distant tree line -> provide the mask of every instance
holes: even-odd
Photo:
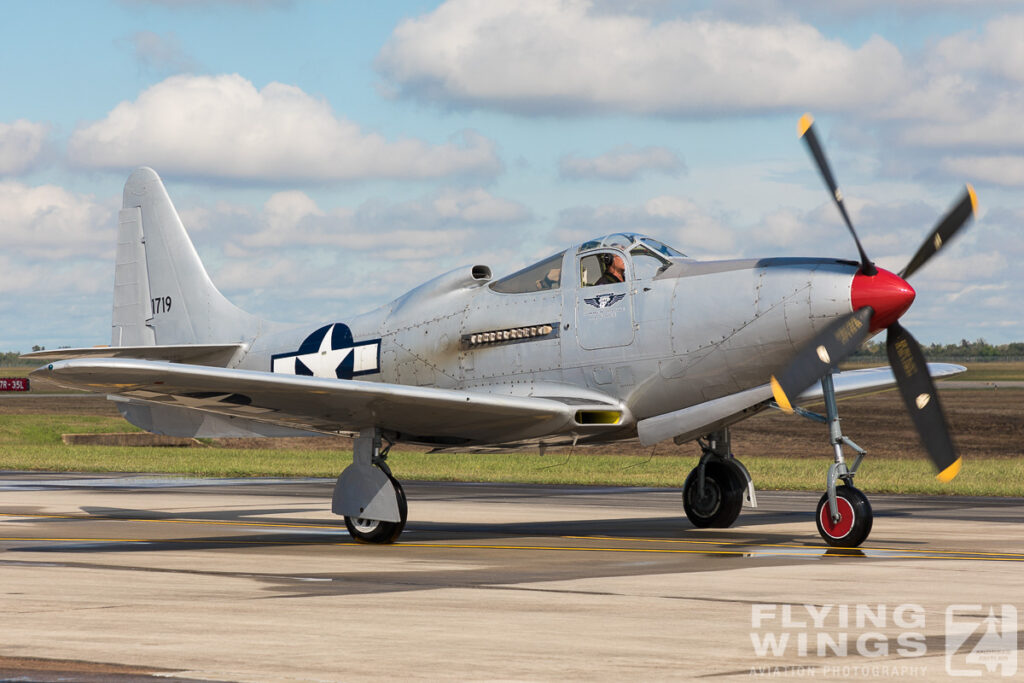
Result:
[[[31,365],[31,362],[22,360],[19,358],[22,352],[18,351],[10,351],[6,352],[0,352],[0,367],[20,366]],[[32,351],[39,351],[46,350],[44,346],[33,345]],[[62,348],[70,348],[68,347],[59,347]]]
[[[8,352],[0,352],[0,366],[24,365],[24,361],[19,361],[20,352],[14,351]]]
[[[922,349],[927,359],[931,361],[951,360],[970,361],[1024,361],[1024,341],[998,345],[988,344],[982,337],[973,342],[963,339],[957,344],[940,344],[922,345]],[[880,341],[870,341],[851,356],[850,360],[885,359],[887,355],[884,339]]]

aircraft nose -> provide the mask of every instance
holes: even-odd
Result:
[[[859,272],[854,276],[851,288],[851,303],[855,311],[865,306],[870,306],[875,312],[871,320],[870,331],[875,332],[887,327],[900,318],[913,302],[917,293],[904,279],[889,271],[878,269],[876,275],[868,276]]]

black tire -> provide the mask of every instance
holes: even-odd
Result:
[[[346,528],[353,539],[358,542],[372,544],[387,544],[395,542],[401,534],[407,521],[407,500],[403,488],[397,480],[389,476],[391,482],[395,489],[400,516],[400,522],[390,522],[375,520],[366,520],[359,518],[344,517]]]
[[[703,496],[697,489],[698,467],[692,470],[685,481],[682,494],[684,509],[687,517],[696,528],[728,528],[736,521],[742,507],[746,480],[738,466],[730,460],[722,459],[711,459],[705,464]]]
[[[873,513],[868,499],[862,491],[852,486],[843,485],[836,487],[837,503],[841,519],[836,523],[832,523],[828,502],[828,494],[824,494],[817,505],[816,522],[819,533],[828,545],[836,547],[851,548],[857,547],[866,540],[872,528],[873,520]]]

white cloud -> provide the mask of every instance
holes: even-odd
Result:
[[[452,243],[471,239],[475,232],[522,223],[530,218],[530,212],[524,205],[495,196],[480,188],[446,188],[425,199],[397,202],[371,200],[355,208],[339,208],[328,212],[323,210],[305,193],[297,191],[276,193],[264,204],[262,216],[253,221],[258,229],[242,236],[240,241],[245,247],[302,246],[329,245],[354,250],[371,250],[386,247],[391,258],[418,258],[452,249]]]
[[[998,75],[1018,83],[1024,83],[1024,43],[1020,38],[1024,31],[1024,16],[1009,15],[990,22],[986,25],[983,33],[979,35],[975,32],[963,32],[943,39],[937,43],[932,52],[934,58],[947,69],[960,70],[967,70]]]
[[[685,165],[680,157],[674,152],[664,147],[652,146],[637,148],[631,145],[622,145],[603,155],[587,158],[569,154],[561,158],[559,164],[560,177],[572,179],[598,179],[618,181],[628,181],[637,179],[646,172],[657,172],[675,175],[685,171]]]
[[[703,259],[724,257],[733,255],[736,247],[734,230],[687,198],[672,196],[659,196],[648,200],[641,206],[624,206],[606,205],[594,207],[575,207],[561,212],[557,237],[561,241],[579,241],[616,232],[635,232],[644,233],[692,256]]]
[[[770,110],[843,109],[881,103],[898,94],[906,86],[903,59],[897,48],[877,35],[856,49],[824,36],[814,26],[791,21],[764,26],[706,19],[654,21],[642,16],[596,10],[589,0],[500,3],[487,0],[450,0],[431,13],[401,22],[378,56],[377,68],[403,94],[442,103],[536,113],[609,111],[671,115],[698,115]]]
[[[214,281],[239,306],[272,320],[319,320],[358,313],[384,303],[439,274],[466,263],[490,263],[499,275],[521,266],[519,251],[531,212],[521,203],[495,196],[480,188],[443,188],[422,198],[402,201],[374,199],[352,207],[323,207],[302,191],[288,191],[271,194],[260,208],[251,209],[221,201],[206,207],[182,207],[181,214]]]
[[[6,254],[17,254],[21,260],[25,258],[54,261],[85,256],[113,256],[115,245],[114,215],[115,207],[114,200],[104,203],[97,202],[91,195],[78,195],[58,186],[46,185],[33,187],[14,181],[0,182],[0,229]]]
[[[80,195],[52,185],[34,187],[12,181],[2,181],[0,185],[0,235],[4,246],[0,254],[0,350],[29,350],[32,344],[72,344],[76,339],[98,344],[109,339],[110,305],[113,282],[113,263],[115,247],[115,213],[118,197],[100,203],[88,195]]]
[[[0,122],[0,175],[16,175],[33,169],[42,159],[49,134],[49,125],[33,122],[24,119],[20,119],[9,124]]]
[[[113,254],[108,258],[81,258],[65,261],[47,261],[45,265],[35,260],[27,260],[21,255],[0,254],[0,291],[7,295],[17,294],[19,299],[14,305],[29,303],[26,307],[30,312],[33,307],[31,303],[41,297],[64,297],[68,300],[80,301],[83,296],[96,295],[109,307],[113,285]],[[34,319],[54,317],[50,315],[39,316],[39,309],[29,315]]]
[[[990,21],[982,31],[965,31],[942,39],[924,52],[913,87],[879,112],[880,117],[897,122],[893,140],[904,146],[958,153],[949,155],[938,163],[940,172],[962,177],[966,170],[970,178],[1006,185],[1023,185],[1024,181],[1018,158],[1011,153],[1024,151],[1024,97],[1019,92],[1024,80],[1024,46],[1018,38],[1024,29],[1024,16],[1009,15]],[[1002,172],[996,167],[1005,163]]]
[[[940,163],[940,169],[952,176],[969,178],[975,182],[1017,187],[1024,186],[1024,156],[1018,155],[964,155],[943,158]]]
[[[986,97],[983,108],[974,104],[976,112],[965,111],[958,119],[953,121],[930,118],[918,124],[908,125],[902,138],[906,144],[937,148],[1004,149],[1008,147],[1024,150],[1024,128],[1021,124],[1024,113],[1024,96],[1015,91],[1009,92],[1003,91],[992,97]],[[954,96],[950,103],[964,111],[967,97]]]
[[[182,10],[198,9],[196,10],[207,11],[211,6],[222,5],[227,7],[236,6],[245,10],[257,10],[267,8],[287,8],[293,5],[295,0],[120,0],[126,4],[162,6],[171,9]]]
[[[139,31],[130,36],[135,59],[144,67],[162,73],[191,72],[197,70],[197,64],[181,47],[177,37],[174,33],[162,35],[149,31]]]
[[[492,176],[501,169],[492,142],[469,130],[447,144],[433,145],[411,138],[389,141],[379,134],[363,132],[356,123],[336,116],[327,102],[310,96],[297,87],[274,82],[260,89],[238,74],[214,76],[173,76],[143,91],[136,100],[121,102],[102,120],[79,127],[69,140],[68,157],[73,166],[122,170],[148,164],[166,175],[224,178],[253,181],[288,180],[316,182],[373,178],[432,178],[463,174]]]

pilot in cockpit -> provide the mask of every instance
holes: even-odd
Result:
[[[619,283],[624,281],[624,272],[625,268],[623,258],[617,254],[609,254],[605,253],[600,255],[604,271],[602,275],[594,285],[602,285],[606,284]]]

